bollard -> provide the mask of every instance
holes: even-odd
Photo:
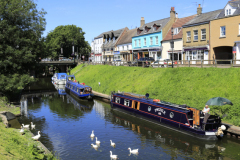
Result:
[[[201,68],[203,68],[202,58],[201,61]]]
[[[215,66],[217,69],[217,62],[215,58]]]
[[[190,60],[188,60],[188,65],[190,68]]]

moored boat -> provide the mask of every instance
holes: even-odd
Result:
[[[57,77],[54,82],[56,84],[61,85],[65,85],[66,83],[67,73],[57,73]]]
[[[86,85],[83,83],[76,82],[75,77],[74,75],[69,75],[68,77],[67,75],[67,80],[65,88],[65,91],[70,94],[75,96],[75,97],[83,99],[92,100],[93,96],[94,96],[92,92],[92,88],[91,87]]]
[[[118,93],[112,92],[111,97],[111,106],[114,110],[123,111],[130,114],[158,124],[189,135],[202,139],[211,140],[215,140],[221,138],[223,135],[223,131],[225,128],[225,126],[221,125],[221,118],[216,115],[206,115],[208,114],[203,115],[199,110],[190,107],[186,105],[178,105],[156,99],[149,99],[147,93],[145,96],[131,93],[127,93],[121,92]]]

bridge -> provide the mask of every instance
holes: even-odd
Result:
[[[53,66],[58,68],[60,72],[64,72],[67,73],[70,65],[72,68],[76,66],[78,63],[78,61],[70,60],[72,61],[42,61],[38,63],[38,65],[45,66]]]

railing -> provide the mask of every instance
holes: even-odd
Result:
[[[173,67],[175,68],[182,67],[192,67],[205,68],[212,67],[221,68],[240,67],[240,59],[236,60],[229,60],[224,59],[226,60],[180,60],[174,61]],[[106,65],[117,66],[142,67],[165,68],[171,68],[172,66],[172,61],[159,61],[158,63],[154,63],[154,64],[151,62],[150,61],[146,63],[146,61],[97,61],[93,62],[85,61],[77,61],[80,63],[86,63],[92,65]]]

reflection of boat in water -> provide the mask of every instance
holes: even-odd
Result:
[[[184,134],[180,134],[177,132],[172,132],[172,130],[167,128],[156,125],[151,125],[153,124],[137,117],[129,116],[123,112],[117,112],[113,110],[111,120],[114,125],[124,126],[123,127],[139,135],[139,140],[140,138],[142,142],[145,146],[147,140],[151,141],[156,147],[160,147],[167,150],[172,153],[186,157],[197,159],[202,159],[202,156],[204,156],[204,159],[216,159],[217,157],[221,159],[224,156],[220,154],[225,150],[221,141],[203,141],[199,139],[194,138]]]
[[[71,102],[74,106],[75,107],[79,109],[80,110],[85,111],[92,110],[94,103],[93,101],[89,101],[77,100],[73,97],[68,94],[66,94],[67,99],[67,103],[70,103]]]
[[[195,109],[185,105],[180,105],[172,104],[168,102],[161,101],[158,99],[149,99],[148,96],[150,95],[143,96],[145,95],[140,95],[131,93],[127,93],[121,92],[123,93],[112,93],[111,98],[111,105],[113,109],[124,111],[132,115],[141,117],[147,120],[149,120],[160,125],[174,129],[176,131],[190,135],[196,137],[200,139],[213,140],[221,138],[215,134],[220,133],[223,135],[223,133],[220,127],[221,123],[221,118],[215,115],[210,115],[210,118],[200,114],[200,110]]]
[[[66,92],[71,94],[72,95],[73,95],[78,98],[90,100],[92,100],[93,95],[92,90],[93,89],[89,86],[85,85],[85,83],[82,83],[76,82],[75,77],[74,75],[70,75],[68,76],[67,77],[67,82],[65,88]],[[71,78],[74,78],[74,80],[71,80]]]
[[[66,95],[65,89],[65,85],[63,83],[62,85],[54,84],[54,81],[53,84],[56,90],[57,90],[59,95]]]

